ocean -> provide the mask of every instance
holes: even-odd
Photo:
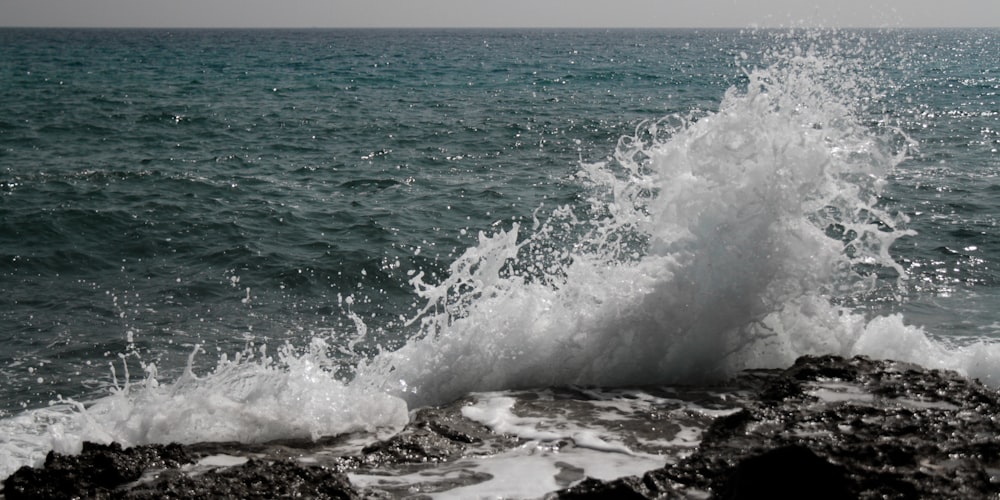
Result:
[[[389,433],[407,423],[409,411],[476,393],[572,386],[610,388],[712,382],[749,367],[784,367],[803,354],[869,355],[953,370],[1000,387],[1000,30],[190,30],[0,29],[0,374],[0,478],[43,459],[47,451],[78,452],[83,441],[142,443],[314,438],[356,431]]]

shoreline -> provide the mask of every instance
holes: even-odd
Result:
[[[601,481],[572,466],[561,468],[545,498],[665,497],[748,498],[763,495],[772,497],[855,498],[936,497],[984,498],[1000,494],[1000,422],[1000,392],[949,371],[926,369],[913,364],[860,357],[806,356],[787,369],[746,370],[723,385],[683,388],[686,396],[708,410],[701,412],[644,411],[644,421],[625,422],[631,434],[650,442],[655,431],[664,440],[679,443],[678,436],[697,428],[698,441],[670,456],[658,451],[666,464],[639,474]],[[41,468],[22,467],[4,482],[3,498],[188,498],[224,495],[236,497],[387,498],[420,497],[470,487],[488,488],[493,476],[482,472],[448,476],[436,470],[460,462],[500,456],[538,441],[494,430],[463,415],[475,401],[474,394],[449,405],[416,410],[404,430],[386,439],[358,435],[256,444],[220,443],[145,445],[124,449],[119,445],[85,444],[82,454],[70,456],[50,452]],[[606,396],[580,389],[567,389],[549,401],[526,395],[512,406],[511,413],[554,412]],[[594,445],[561,438],[545,445],[568,456],[576,449]],[[663,389],[643,388],[649,395]],[[709,403],[709,395],[721,397]]]

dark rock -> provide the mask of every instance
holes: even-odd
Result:
[[[386,440],[377,442],[362,449],[364,465],[374,465],[445,462],[471,453],[469,445],[478,445],[488,441],[494,447],[486,449],[485,453],[498,451],[515,446],[518,441],[494,434],[489,428],[462,417],[460,409],[467,401],[461,400],[441,408],[424,408],[415,412],[409,425],[401,432]]]
[[[417,428],[403,434],[397,435],[385,441],[381,441],[366,447],[362,450],[366,463],[376,465],[408,463],[442,462],[460,454],[465,449],[461,442],[453,441],[428,429]]]
[[[997,392],[954,373],[925,369],[909,364],[858,357],[852,359],[826,356],[801,358],[788,370],[751,370],[738,377],[734,384],[757,391],[758,397],[745,402],[744,410],[716,419],[704,433],[699,449],[678,463],[645,473],[641,482],[632,477],[605,482],[591,480],[551,495],[556,498],[596,498],[619,491],[635,492],[648,498],[671,498],[673,492],[711,493],[719,499],[760,498],[995,498],[1000,492],[1000,427],[996,420],[1000,404]]]
[[[209,471],[196,475],[188,475],[169,470],[193,461],[182,446],[174,444],[165,446],[153,445],[123,449],[115,443],[107,446],[87,443],[79,456],[69,456],[50,453],[43,468],[33,469],[25,466],[5,481],[4,495],[9,499],[61,499],[82,498],[105,499],[204,498],[267,498],[298,497],[325,499],[353,499],[362,497],[351,486],[344,475],[322,467],[309,467],[287,461],[249,461],[241,466]],[[142,482],[143,473],[151,473],[150,477]]]
[[[120,494],[116,492],[110,498],[145,500],[176,498],[235,498],[250,499],[299,498],[353,500],[363,498],[350,484],[345,475],[324,468],[305,466],[288,461],[269,461],[251,460],[241,466],[211,471],[195,476],[180,475],[168,481],[157,481],[135,487]]]
[[[798,445],[790,445],[771,450],[742,460],[730,473],[719,489],[717,498],[728,500],[737,500],[767,498],[776,500],[810,498],[818,500],[848,500],[856,497],[851,491],[854,485],[848,481],[842,469],[819,457],[809,449]]]
[[[602,498],[628,500],[640,500],[654,497],[654,493],[645,486],[640,479],[633,477],[628,477],[610,481],[602,481],[591,478],[587,478],[575,485],[560,492],[557,498],[576,500]]]
[[[860,370],[870,370],[874,366],[866,359],[858,358],[846,363],[842,357],[826,355],[828,356],[805,356],[797,359],[793,366],[783,372],[781,379],[791,379],[803,381],[814,381],[822,379],[834,379],[846,382],[851,382],[855,381]]]
[[[112,489],[140,478],[146,469],[175,468],[192,460],[183,447],[177,444],[144,446],[124,449],[117,443],[106,445],[84,443],[82,451],[79,455],[69,456],[51,452],[47,455],[43,468],[35,469],[24,466],[4,481],[4,495],[9,500],[21,499],[98,497],[101,491]]]

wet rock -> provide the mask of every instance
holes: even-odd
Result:
[[[442,462],[461,454],[464,449],[463,443],[450,440],[450,439],[425,428],[418,428],[366,447],[362,450],[367,464],[377,465],[408,463]]]
[[[503,437],[495,434],[488,428],[462,417],[460,409],[465,403],[464,399],[441,408],[426,408],[418,410],[413,416],[411,421],[402,432],[386,440],[377,442],[362,449],[364,464],[371,465],[440,462],[448,461],[467,454],[483,443],[495,445],[494,450],[508,448],[517,444],[515,440],[506,440],[505,447]],[[492,450],[486,450],[480,454],[487,454]]]
[[[587,478],[575,485],[558,493],[558,499],[573,499],[610,498],[626,500],[638,500],[665,496],[667,490],[658,488],[652,489],[643,484],[643,480],[635,477],[628,477],[610,481],[602,481],[591,478]]]
[[[717,493],[719,499],[734,500],[766,498],[777,499],[791,499],[810,498],[818,500],[847,500],[854,498],[851,492],[852,486],[846,477],[843,468],[832,464],[828,461],[819,457],[808,448],[798,445],[790,445],[771,450],[742,460],[727,475]]]
[[[273,461],[251,460],[242,466],[210,471],[196,476],[180,475],[138,486],[122,493],[114,492],[108,498],[136,499],[195,498],[241,498],[246,499],[301,498],[347,500],[362,499],[361,494],[352,487],[344,475],[322,467],[305,466],[288,461]]]
[[[800,358],[790,369],[749,371],[736,380],[736,384],[755,389],[758,397],[745,402],[744,410],[716,419],[705,433],[697,451],[679,462],[647,473],[638,481],[633,478],[607,482],[589,481],[552,495],[556,498],[598,498],[627,486],[648,498],[708,495],[719,499],[760,498],[995,498],[1000,492],[1000,455],[1000,427],[996,423],[1000,402],[996,391],[955,374],[891,361],[876,361],[861,357],[850,359],[825,356]]]
[[[147,446],[124,449],[117,443],[106,445],[84,443],[82,451],[79,455],[68,456],[49,452],[42,468],[23,467],[8,478],[4,484],[4,495],[9,500],[21,499],[99,497],[102,492],[139,479],[147,469],[177,468],[182,464],[191,462],[192,458],[182,446],[176,444]]]
[[[196,474],[185,474],[178,468],[192,462],[194,457],[178,444],[141,446],[125,449],[116,444],[104,445],[85,443],[81,455],[69,456],[50,453],[42,468],[23,467],[5,481],[4,495],[8,500],[23,499],[73,499],[78,498],[109,499],[212,498],[287,498],[354,499],[362,497],[351,486],[344,475],[323,467],[312,467],[281,460],[272,461],[250,460],[239,466],[206,471]]]

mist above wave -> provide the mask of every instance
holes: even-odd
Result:
[[[420,316],[422,334],[395,352],[381,354],[360,368],[357,383],[375,383],[417,405],[446,401],[470,391],[571,384],[620,385],[692,381],[725,376],[745,367],[786,364],[799,355],[829,352],[849,355],[866,331],[866,321],[839,302],[872,291],[879,273],[904,274],[888,252],[893,241],[905,233],[903,218],[880,207],[879,195],[886,175],[904,157],[906,141],[893,130],[872,130],[858,122],[858,103],[872,97],[840,58],[796,48],[776,55],[772,66],[747,71],[747,86],[728,90],[717,112],[668,117],[642,126],[621,141],[612,162],[584,165],[577,177],[590,188],[591,197],[586,207],[563,207],[524,235],[520,226],[485,236],[452,265],[447,280],[429,285],[418,275],[413,282],[427,305]]]

